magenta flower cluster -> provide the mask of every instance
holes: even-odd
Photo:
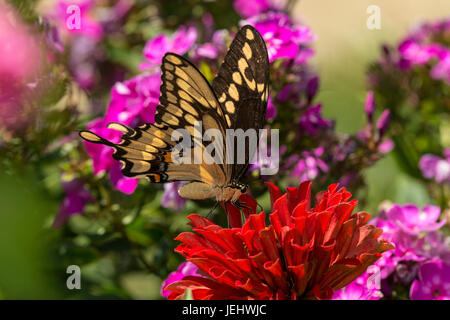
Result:
[[[433,299],[450,298],[450,284],[448,277],[440,277],[441,273],[433,274],[426,271],[430,265],[438,265],[446,270],[450,267],[450,248],[449,244],[450,238],[445,236],[440,230],[446,222],[445,220],[439,221],[440,207],[428,205],[421,209],[412,204],[400,205],[396,204],[387,210],[383,210],[374,222],[376,226],[382,228],[384,237],[395,244],[395,250],[386,253],[376,264],[381,270],[381,277],[383,281],[383,293],[389,295],[392,288],[395,284],[401,284],[406,287],[411,285],[409,294],[411,299]],[[426,297],[422,294],[427,291],[430,284],[433,284],[432,294]]]
[[[379,217],[375,218],[372,223],[383,230],[383,237],[395,245],[395,249],[384,253],[382,258],[373,266],[350,284],[344,288],[335,292],[334,299],[339,300],[376,300],[384,297],[390,297],[393,287],[398,285],[409,288],[408,296],[413,300],[450,299],[450,278],[447,274],[450,270],[450,237],[446,237],[440,230],[447,221],[438,221],[440,214],[440,207],[428,205],[421,209],[412,204],[400,205],[396,204],[386,210],[382,210]]]
[[[441,79],[450,85],[450,47],[440,43],[436,43],[433,37],[437,34],[450,34],[450,20],[442,20],[444,21],[423,24],[415,30],[399,45],[398,50],[400,56],[399,67],[406,70],[415,66],[429,64],[431,67],[430,76],[435,79]]]

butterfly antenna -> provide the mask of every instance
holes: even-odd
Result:
[[[217,207],[219,203],[217,200],[214,205],[209,212],[206,217],[207,218],[209,218],[212,213],[214,212]]]

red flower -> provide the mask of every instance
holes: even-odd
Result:
[[[193,214],[189,216],[195,232],[182,233],[175,239],[183,242],[175,249],[189,261],[198,266],[208,277],[187,276],[182,280],[169,285],[166,290],[171,291],[168,299],[182,299],[186,290],[190,290],[194,299],[330,299],[334,291],[347,285],[357,277],[379,258],[383,252],[393,248],[391,244],[379,238],[382,230],[366,223],[370,217],[369,213],[361,212],[351,215],[358,201],[350,200],[351,194],[344,188],[337,190],[337,185],[331,185],[326,192],[319,193],[316,197],[317,206],[310,208],[310,182],[304,182],[297,188],[289,188],[283,196],[278,188],[268,182],[272,206],[270,217],[271,226],[266,227],[265,212],[249,215],[243,226],[225,229],[198,215]],[[230,216],[237,212],[229,205]]]

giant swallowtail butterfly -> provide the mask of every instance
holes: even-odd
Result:
[[[108,124],[108,128],[120,130],[123,134],[121,143],[115,144],[89,131],[81,131],[80,136],[89,142],[103,144],[114,148],[114,158],[122,162],[122,171],[125,176],[138,178],[145,177],[152,182],[161,183],[177,181],[188,181],[178,192],[182,197],[190,199],[206,199],[214,196],[217,201],[226,201],[237,202],[241,194],[246,193],[247,186],[239,182],[242,176],[246,173],[252,155],[249,151],[245,157],[245,163],[216,163],[208,164],[203,161],[199,164],[179,164],[172,161],[171,153],[177,142],[171,139],[172,131],[185,128],[194,138],[194,122],[202,121],[203,130],[218,129],[226,138],[226,129],[255,129],[257,133],[264,123],[268,96],[269,63],[267,50],[263,39],[256,29],[248,25],[240,29],[233,40],[216,77],[211,85],[194,65],[183,57],[173,53],[167,53],[162,60],[162,80],[160,101],[155,118],[155,124],[148,124],[132,129],[117,123]],[[200,142],[202,148],[206,148],[205,142]]]

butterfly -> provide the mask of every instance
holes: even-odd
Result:
[[[226,141],[227,129],[255,129],[257,133],[264,125],[269,89],[269,61],[265,42],[257,30],[248,24],[239,30],[233,40],[215,79],[210,84],[202,74],[191,62],[179,55],[169,52],[163,57],[161,67],[161,93],[155,117],[155,123],[148,123],[133,129],[118,123],[109,123],[108,128],[119,130],[123,133],[121,142],[115,144],[90,131],[82,130],[79,135],[88,142],[103,144],[114,148],[113,158],[122,163],[122,172],[126,177],[145,178],[154,183],[163,183],[177,181],[187,181],[178,191],[179,195],[184,198],[198,200],[215,197],[217,203],[230,201],[236,204],[241,195],[247,193],[248,186],[239,181],[247,171],[252,155],[250,151],[246,153],[244,163],[229,163],[223,159],[222,163],[207,163],[203,160],[199,163],[174,163],[172,155],[177,142],[171,139],[174,130],[184,129],[195,137],[195,123],[201,120],[202,130],[218,129]],[[203,150],[207,147],[207,143],[193,139],[192,145],[196,144]]]

